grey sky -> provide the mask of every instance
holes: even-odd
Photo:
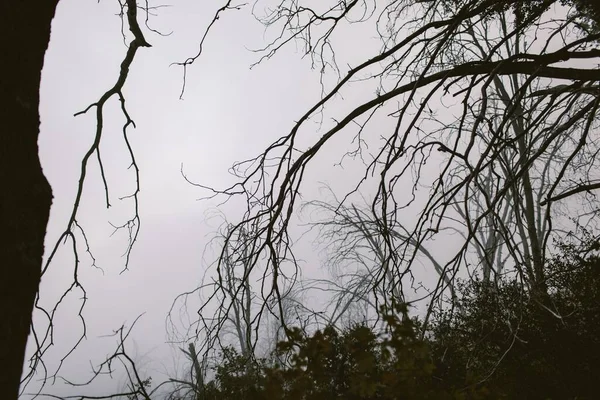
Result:
[[[141,173],[140,211],[141,231],[132,254],[129,270],[122,274],[127,238],[124,231],[114,233],[109,221],[119,226],[131,216],[133,202],[117,200],[134,190],[134,178],[120,131],[124,121],[115,98],[109,103],[102,149],[113,208],[106,210],[98,166],[92,161],[78,220],[85,230],[99,270],[91,267],[91,260],[82,252],[80,276],[89,296],[86,307],[87,339],[65,364],[62,374],[70,378],[86,378],[91,363],[99,363],[115,344],[113,339],[98,339],[146,311],[133,333],[141,366],[158,381],[173,368],[171,348],[165,344],[165,316],[175,296],[199,283],[207,264],[202,258],[204,249],[220,220],[206,220],[218,202],[195,200],[207,194],[185,182],[180,173],[181,164],[191,180],[220,188],[234,181],[227,171],[233,162],[257,156],[268,144],[285,133],[320,96],[319,74],[293,45],[285,47],[279,54],[250,70],[249,66],[261,57],[247,49],[262,47],[270,34],[244,10],[228,12],[218,22],[205,44],[203,56],[189,68],[184,100],[179,100],[182,82],[182,69],[171,64],[196,54],[199,40],[219,4],[189,0],[174,2],[173,7],[157,9],[158,17],[150,19],[151,27],[172,35],[164,37],[144,32],[153,48],[142,48],[137,55],[124,90],[129,113],[138,127],[128,131]],[[55,192],[46,246],[51,247],[69,218],[80,168],[80,160],[93,139],[95,124],[94,113],[74,117],[114,84],[125,48],[121,34],[118,3],[110,0],[100,1],[60,0],[42,77],[40,155],[45,173]],[[319,183],[329,183],[335,191],[350,190],[356,182],[353,161],[347,161],[344,169],[333,167],[345,150],[332,143],[327,150],[337,157],[320,161],[308,173],[309,191],[302,192],[305,201],[320,197]],[[368,27],[342,30],[336,34],[337,58],[341,71],[379,50],[374,31]],[[82,330],[77,314],[80,293],[71,294],[56,320],[56,344],[46,359],[50,372]],[[42,304],[52,304],[72,280],[73,262],[70,247],[64,246],[41,284]],[[363,82],[336,99],[335,107],[328,109],[321,128],[334,124],[329,117],[339,115],[360,103],[362,95],[373,96],[377,82]],[[318,271],[319,256],[308,239],[299,244],[299,253],[306,263],[305,276]],[[221,209],[230,219],[240,216],[240,203],[233,202]],[[304,133],[306,145],[319,134],[319,121],[314,121]],[[382,119],[381,128],[394,121]],[[435,171],[435,163],[430,164],[427,171]],[[453,240],[447,239],[444,246],[452,246]],[[444,254],[443,246],[433,250]]]
[[[319,95],[318,74],[289,47],[271,60],[250,70],[249,66],[259,57],[246,49],[262,46],[264,28],[250,17],[247,11],[229,13],[220,20],[206,44],[203,57],[189,69],[184,101],[178,100],[182,82],[182,69],[170,64],[195,54],[200,37],[217,5],[208,2],[178,1],[169,8],[162,8],[150,22],[153,28],[174,33],[166,38],[146,32],[151,48],[141,50],[133,64],[125,90],[129,111],[138,126],[129,133],[141,172],[140,213],[142,228],[132,255],[129,271],[120,274],[124,266],[123,252],[128,241],[123,231],[111,236],[113,229],[108,222],[122,224],[132,212],[132,202],[116,200],[134,190],[134,181],[121,133],[122,120],[116,99],[110,102],[101,149],[104,159],[113,207],[107,211],[103,201],[104,195],[97,164],[93,162],[86,182],[79,220],[86,232],[99,269],[92,269],[90,257],[82,256],[80,275],[89,297],[85,312],[88,338],[64,366],[63,376],[84,379],[90,371],[90,361],[97,364],[113,348],[114,339],[98,339],[144,312],[134,334],[139,356],[153,349],[151,358],[169,364],[171,356],[165,342],[165,316],[174,297],[198,283],[203,273],[202,252],[219,222],[205,223],[206,215],[217,203],[196,201],[203,193],[186,183],[180,173],[181,163],[192,180],[219,187],[232,182],[228,169],[233,162],[256,155],[271,141],[282,134]],[[68,220],[76,188],[81,158],[93,139],[95,124],[94,113],[73,117],[74,113],[87,107],[114,83],[125,48],[121,35],[118,2],[61,0],[52,27],[52,36],[44,67],[41,94],[41,116],[40,155],[45,173],[53,188],[54,196],[46,248],[51,247]],[[50,371],[81,332],[77,312],[80,294],[70,296],[56,321],[56,346],[50,350],[46,359]],[[52,304],[72,280],[73,262],[69,246],[63,246],[42,283],[42,304]],[[155,363],[148,368],[163,368]]]

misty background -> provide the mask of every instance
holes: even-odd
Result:
[[[323,89],[335,84],[336,76],[324,75],[299,46],[284,46],[277,54],[255,66],[264,54],[253,50],[262,48],[274,34],[249,15],[250,8],[225,13],[211,31],[198,61],[188,68],[182,100],[183,69],[174,64],[196,54],[201,36],[213,17],[218,3],[180,0],[153,10],[148,24],[162,34],[145,33],[152,47],[142,49],[136,57],[124,89],[129,112],[136,125],[129,135],[140,171],[139,215],[142,224],[127,269],[123,255],[127,248],[127,231],[113,228],[126,222],[134,211],[131,199],[118,200],[134,191],[135,177],[121,133],[124,121],[116,98],[109,102],[101,148],[112,207],[106,209],[98,165],[92,161],[85,186],[79,217],[95,260],[82,250],[79,268],[80,280],[88,295],[84,311],[86,338],[65,361],[59,374],[71,380],[87,380],[92,364],[100,362],[114,349],[115,340],[105,337],[123,324],[128,326],[142,313],[131,336],[138,367],[157,382],[182,367],[179,347],[167,343],[166,316],[176,296],[197,286],[220,250],[208,244],[224,221],[239,218],[245,206],[236,199],[223,205],[220,199],[197,201],[209,193],[185,181],[182,172],[192,181],[214,187],[224,187],[236,181],[228,171],[233,163],[259,154],[268,144],[289,131],[293,123],[320,98]],[[67,222],[72,209],[82,157],[92,141],[96,122],[94,113],[73,116],[93,102],[115,82],[125,50],[118,2],[63,0],[58,5],[42,75],[40,156],[45,174],[53,188],[54,198],[46,239],[46,249],[51,248]],[[336,166],[345,151],[331,148],[331,159],[320,159],[307,179],[310,189],[302,192],[303,200],[332,200],[326,185],[333,191],[348,190],[354,182],[352,160]],[[75,290],[66,297],[55,318],[55,344],[44,357],[50,373],[82,334],[83,324],[78,314],[83,294]],[[381,44],[371,23],[336,32],[336,61],[344,68],[375,54]],[[41,284],[41,304],[54,304],[73,280],[74,262],[71,246],[62,246]],[[315,232],[302,236],[306,229],[298,226],[295,248],[301,260],[303,278],[326,276],[322,266],[323,250],[317,247]],[[348,109],[344,101],[376,89],[362,86],[338,99],[339,109],[328,108],[321,121],[314,121],[305,133],[307,142],[332,123],[330,114]],[[74,388],[60,386],[60,380],[48,391],[58,395],[74,394]],[[39,313],[34,315],[36,327],[45,327],[45,320]],[[35,379],[26,392],[32,393],[39,382]]]
[[[193,338],[193,321],[206,292],[193,293],[184,301],[177,297],[215,278],[214,264],[223,243],[214,237],[222,235],[226,222],[238,222],[248,208],[243,198],[210,197],[209,187],[223,189],[239,181],[230,166],[258,155],[289,130],[349,69],[379,53],[383,45],[376,18],[363,23],[339,25],[331,36],[331,47],[323,47],[323,60],[307,53],[302,43],[292,41],[272,54],[267,46],[280,34],[276,27],[267,28],[252,16],[267,13],[270,2],[228,10],[219,16],[203,44],[201,56],[184,71],[179,63],[197,54],[203,36],[222,3],[190,1],[168,4],[152,3],[143,35],[153,47],[138,50],[123,91],[135,129],[129,128],[128,135],[140,173],[138,203],[140,225],[126,225],[137,209],[133,198],[137,179],[122,132],[125,119],[116,98],[107,103],[101,149],[111,208],[106,208],[105,191],[97,161],[90,161],[78,217],[90,249],[80,239],[77,265],[70,245],[61,246],[40,286],[40,305],[51,308],[61,302],[54,320],[54,344],[44,356],[45,364],[26,391],[33,394],[43,378],[61,367],[59,377],[85,383],[97,365],[113,352],[117,339],[109,336],[122,325],[136,325],[126,343],[138,369],[158,383],[188,367],[179,348]],[[45,250],[51,249],[69,221],[80,175],[81,160],[93,140],[97,121],[94,112],[78,115],[115,83],[129,39],[118,2],[60,0],[42,75],[41,96],[40,156],[44,172],[53,189],[54,197]],[[463,112],[462,96],[426,97],[427,87],[383,104],[372,117],[363,115],[329,141],[306,169],[290,231],[299,270],[298,280],[304,284],[332,276],[330,237],[310,227],[310,223],[328,218],[327,214],[303,203],[317,201],[334,204],[354,189],[364,174],[360,190],[348,198],[346,204],[370,205],[379,182],[379,170],[365,174],[365,166],[376,158],[387,135],[396,128],[398,110],[407,100],[414,109],[425,103],[429,109],[409,137],[407,145],[425,142],[452,128]],[[405,76],[386,75],[377,65],[359,75],[301,127],[294,148],[304,151],[357,106],[400,83]],[[389,206],[398,212],[398,226],[414,227],[443,165],[448,161],[447,149],[426,144],[421,153],[413,146],[415,156],[393,165],[391,175],[406,161],[408,171],[388,187],[406,206]],[[464,225],[448,217],[439,235],[423,235],[429,258],[418,253],[406,292],[406,301],[417,301],[439,282],[431,261],[447,264],[464,242]],[[316,290],[293,293],[298,304],[310,309],[321,309],[332,292]],[[117,373],[84,388],[86,393],[111,393],[127,383]],[[79,393],[79,389],[51,379],[43,390],[61,396]],[[568,200],[556,205],[558,226],[568,218]],[[35,331],[42,332],[48,324],[43,312],[34,312]],[[480,267],[466,256],[458,277]],[[85,291],[76,288],[61,298],[73,281],[76,270]],[[260,282],[261,270],[249,276],[253,284]],[[370,125],[363,136],[357,136],[368,119]],[[30,339],[30,354],[36,348],[35,335]],[[540,42],[550,37],[548,32],[539,31]],[[457,166],[454,177],[468,174]],[[398,128],[407,130],[409,115]],[[127,247],[133,235],[135,242],[130,254]],[[549,155],[547,166],[560,161]],[[224,331],[223,342],[233,340]],[[432,206],[431,225],[437,211]],[[417,305],[411,312],[421,313]]]

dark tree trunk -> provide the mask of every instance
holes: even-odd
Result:
[[[44,240],[52,199],[51,189],[43,173],[38,156],[39,110],[39,95],[41,72],[50,36],[50,27],[58,0],[0,0],[0,116],[0,398],[9,400],[17,399],[24,360],[25,350],[30,329],[33,304],[38,290],[44,247]]]

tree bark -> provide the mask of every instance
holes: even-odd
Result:
[[[44,240],[52,199],[51,187],[43,174],[38,154],[39,116],[39,95],[41,72],[50,37],[50,28],[58,0],[2,0],[0,4],[0,47],[2,58],[0,65],[0,272],[0,395],[3,399],[17,399],[23,367],[27,341],[30,330],[33,307],[39,285],[44,249]]]

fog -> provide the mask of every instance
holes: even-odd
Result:
[[[273,34],[253,18],[248,7],[223,14],[206,39],[202,55],[187,71],[183,95],[183,69],[176,64],[197,53],[200,40],[219,5],[188,0],[153,10],[149,26],[163,34],[143,32],[153,47],[139,50],[124,88],[128,111],[137,126],[128,133],[140,172],[139,215],[141,223],[139,233],[126,266],[128,231],[113,228],[126,222],[135,213],[133,199],[124,197],[135,191],[135,176],[122,134],[123,117],[116,98],[108,103],[101,146],[111,205],[107,210],[98,162],[91,161],[77,220],[85,232],[94,261],[80,240],[78,275],[87,297],[82,317],[78,316],[84,294],[79,288],[69,293],[55,315],[54,345],[44,357],[48,374],[52,375],[67,353],[58,375],[82,383],[91,376],[92,368],[115,350],[116,338],[107,337],[122,325],[129,326],[141,315],[130,337],[128,349],[142,372],[158,383],[181,368],[181,354],[166,329],[166,316],[177,295],[198,286],[219,250],[208,245],[225,219],[234,221],[242,215],[244,204],[236,200],[221,205],[223,199],[198,200],[209,194],[184,178],[213,187],[226,187],[236,181],[229,171],[232,163],[259,155],[270,143],[289,131],[297,119],[337,80],[335,70],[328,70],[323,82],[320,67],[304,54],[301,46],[292,44],[256,65],[264,53],[254,51],[268,43]],[[46,240],[46,254],[65,228],[73,206],[83,155],[92,143],[96,126],[95,113],[73,116],[95,101],[114,84],[127,46],[122,35],[119,2],[60,0],[42,75],[40,154],[44,171],[53,189],[54,198]],[[330,199],[326,185],[339,194],[355,186],[356,159],[337,165],[345,151],[330,144],[331,159],[318,159],[307,174],[303,200]],[[347,68],[379,50],[374,29],[368,25],[339,31],[336,38],[336,59],[340,68]],[[61,246],[41,284],[40,304],[51,308],[74,280],[74,254],[70,244]],[[344,93],[319,121],[313,121],[303,137],[307,144],[366,93],[374,93],[377,81]],[[300,256],[303,278],[324,276],[325,271],[320,265],[323,255],[314,233],[302,236],[303,226],[292,228],[297,235],[296,252]],[[47,382],[44,392],[60,395],[109,392],[124,384],[125,376],[87,388],[72,388],[59,380]],[[36,330],[42,333],[48,322],[39,311],[34,316]],[[34,394],[44,375],[42,368],[25,392]],[[85,339],[69,354],[83,332],[85,320]],[[28,355],[36,347],[32,340]]]

